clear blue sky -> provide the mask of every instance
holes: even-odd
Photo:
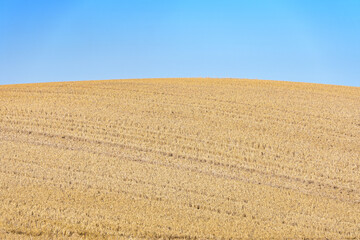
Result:
[[[0,0],[0,84],[127,78],[179,77],[223,77],[269,79],[360,86],[360,0],[232,0],[106,0],[63,0],[59,1],[39,0]]]

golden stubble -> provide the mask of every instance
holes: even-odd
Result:
[[[220,79],[198,78],[194,79],[144,79],[32,84],[0,86],[0,237],[11,239],[76,239],[163,238],[198,239],[321,238],[360,238],[360,88],[328,85],[240,79]]]

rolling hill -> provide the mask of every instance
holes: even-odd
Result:
[[[0,238],[21,239],[77,238],[134,239],[196,239],[325,238],[360,238],[360,88],[318,84],[238,79],[185,78],[181,79],[140,79],[47,83],[0,86]]]

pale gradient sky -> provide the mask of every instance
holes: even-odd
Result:
[[[0,0],[0,84],[106,79],[170,77],[221,77],[266,79],[360,86],[360,0],[256,0],[252,1],[226,0],[121,0],[117,1],[65,0],[58,1],[38,0]]]

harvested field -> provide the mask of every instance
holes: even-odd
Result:
[[[143,79],[9,85],[0,86],[0,239],[99,238],[114,239],[125,238],[142,239],[164,238],[193,239],[326,238],[339,239],[360,237],[360,88],[317,84],[239,79]]]

